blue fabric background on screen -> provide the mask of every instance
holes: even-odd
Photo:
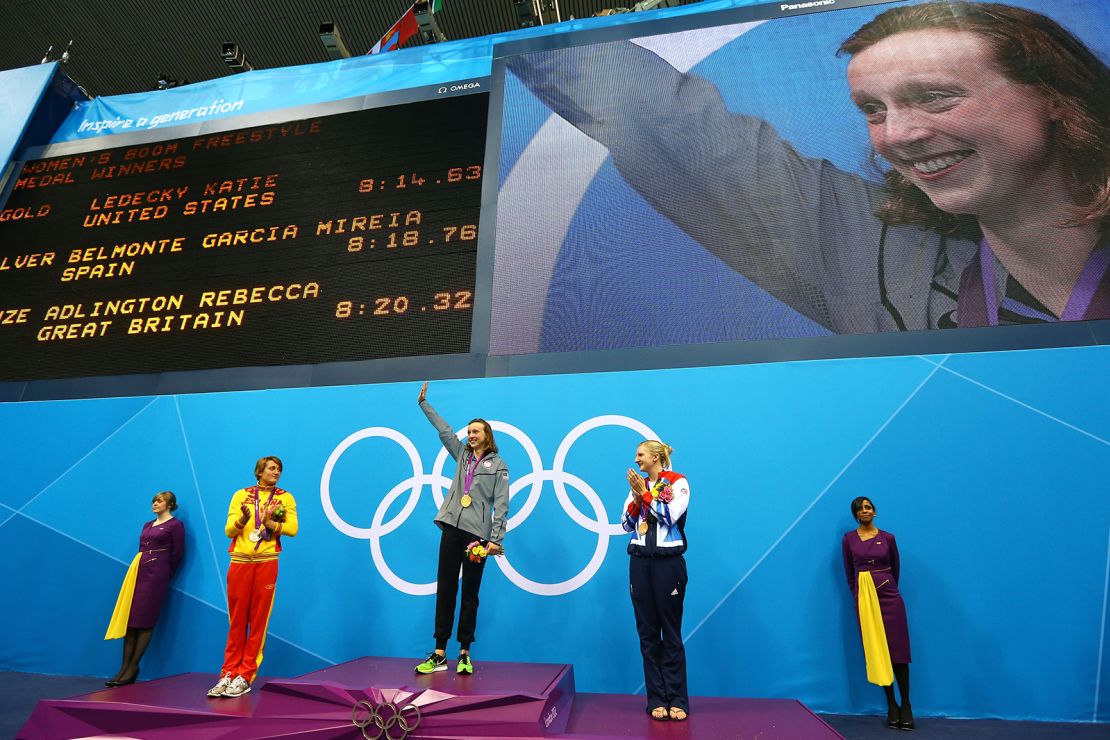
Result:
[[[496,432],[515,484],[507,559],[492,566],[483,588],[476,656],[484,660],[573,662],[580,691],[634,692],[642,681],[627,586],[625,537],[609,533],[626,491],[622,481],[640,434],[618,424],[570,434],[579,424],[607,415],[623,415],[642,423],[675,447],[675,464],[692,482],[685,630],[693,694],[800,698],[817,711],[877,711],[882,692],[866,683],[854,613],[840,563],[839,537],[853,525],[847,503],[858,494],[873,496],[881,525],[899,537],[914,656],[915,708],[922,714],[1110,720],[1104,645],[1109,522],[1104,473],[1110,463],[1110,409],[1102,402],[1110,349],[1081,348],[943,357],[911,357],[432,383],[429,400],[458,427],[477,414],[520,430]],[[154,492],[167,488],[177,492],[190,547],[144,665],[145,678],[185,671],[216,671],[226,630],[224,517],[232,490],[251,483],[254,459],[276,453],[286,462],[282,484],[297,495],[302,534],[286,543],[263,675],[291,675],[367,654],[417,657],[430,646],[434,597],[416,594],[434,579],[437,538],[428,486],[410,503],[412,463],[398,442],[379,435],[355,441],[337,456],[322,494],[328,462],[349,436],[369,427],[413,442],[426,481],[442,447],[415,404],[417,384],[0,405],[0,441],[9,454],[0,474],[0,575],[18,614],[0,638],[1,670],[107,674],[118,661],[118,644],[100,639]],[[554,483],[562,482],[575,518],[560,504]],[[377,515],[379,553],[365,538]],[[598,526],[595,504],[608,522]]]

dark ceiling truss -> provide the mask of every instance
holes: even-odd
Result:
[[[0,70],[38,64],[50,46],[55,60],[73,40],[64,71],[94,97],[153,90],[160,74],[174,81],[198,82],[230,74],[219,55],[224,42],[236,42],[253,69],[264,69],[328,61],[328,57],[319,36],[320,23],[334,21],[352,55],[364,54],[408,8],[412,0],[147,0],[0,0]],[[443,9],[434,17],[449,40],[474,37],[515,30],[518,19],[511,0],[443,0]],[[607,8],[633,5],[635,0],[557,0],[562,19],[590,17]],[[422,44],[418,35],[407,43],[405,47]],[[679,4],[689,4],[697,0],[679,0]]]

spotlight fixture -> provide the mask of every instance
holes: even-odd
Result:
[[[222,46],[221,56],[224,62],[229,68],[234,73],[251,71],[253,68],[245,58],[245,55],[235,42],[225,42]]]
[[[160,74],[155,83],[154,90],[164,90],[188,84],[188,80],[179,80],[169,77],[164,73]]]
[[[320,24],[319,31],[319,35],[322,43],[328,55],[329,59],[333,60],[349,58],[351,55],[342,38],[340,32],[338,25],[332,21],[326,21]]]
[[[56,61],[63,64],[69,61],[70,57],[70,49],[74,42],[71,38],[60,56]],[[52,43],[45,52],[40,64],[44,64],[55,60],[51,56],[53,49]]]
[[[424,43],[428,44],[446,41],[447,37],[440,28],[434,17],[435,6],[439,3],[429,0],[416,0],[413,6],[413,12]]]

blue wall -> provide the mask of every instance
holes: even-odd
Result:
[[[642,683],[625,573],[624,537],[612,533],[626,490],[621,481],[645,426],[675,447],[675,466],[693,482],[685,631],[693,694],[800,698],[817,711],[862,712],[878,708],[882,691],[866,683],[854,615],[839,558],[839,537],[853,525],[847,503],[858,494],[874,497],[881,526],[899,536],[914,655],[915,708],[921,714],[1089,721],[1110,719],[1109,677],[1103,657],[1110,520],[1104,473],[1110,463],[1110,416],[1103,388],[1110,352],[1102,347],[938,357],[903,357],[644,372],[436,382],[429,398],[450,422],[460,426],[477,413],[495,421],[516,489],[507,560],[486,574],[476,655],[484,660],[573,662],[580,691],[633,692]],[[401,444],[382,436],[348,439],[364,428],[412,441],[424,481],[432,479],[442,447],[415,404],[418,383],[405,384],[0,405],[0,439],[7,463],[0,470],[0,578],[21,615],[0,636],[0,669],[71,674],[110,674],[118,662],[119,643],[100,640],[154,491],[169,487],[179,496],[190,549],[144,665],[144,677],[218,669],[226,630],[224,514],[232,490],[252,482],[252,462],[266,453],[285,460],[283,485],[297,495],[302,533],[286,545],[264,675],[287,676],[367,654],[417,657],[430,646],[434,597],[420,594],[434,578],[437,535],[428,485],[409,501],[413,465]],[[572,435],[578,425],[604,415],[630,416],[633,429],[609,425]],[[329,520],[321,490],[329,457],[335,463],[327,482],[336,521]],[[552,485],[561,480],[577,517],[566,514]],[[383,566],[408,585],[392,586],[375,563],[375,540]],[[531,513],[531,484],[543,481]],[[595,503],[607,521],[596,525]]]

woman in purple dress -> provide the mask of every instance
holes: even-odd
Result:
[[[851,503],[851,511],[858,523],[857,528],[846,533],[842,540],[843,563],[848,584],[859,606],[860,573],[866,573],[874,585],[893,676],[897,681],[901,698],[901,707],[896,703],[892,684],[883,685],[888,705],[887,726],[895,729],[914,730],[914,725],[910,697],[909,665],[911,658],[906,609],[898,588],[900,572],[899,554],[894,536],[890,533],[879,529],[874,525],[876,509],[868,497],[857,497]],[[861,616],[861,631],[867,644],[865,621]],[[869,661],[877,656],[868,655]]]
[[[139,663],[148,646],[170,582],[184,555],[185,526],[171,514],[177,509],[176,497],[171,491],[164,491],[154,496],[151,509],[157,518],[144,524],[140,538],[138,565],[124,637],[122,665],[118,673],[105,684],[111,687],[134,683],[139,673]]]

